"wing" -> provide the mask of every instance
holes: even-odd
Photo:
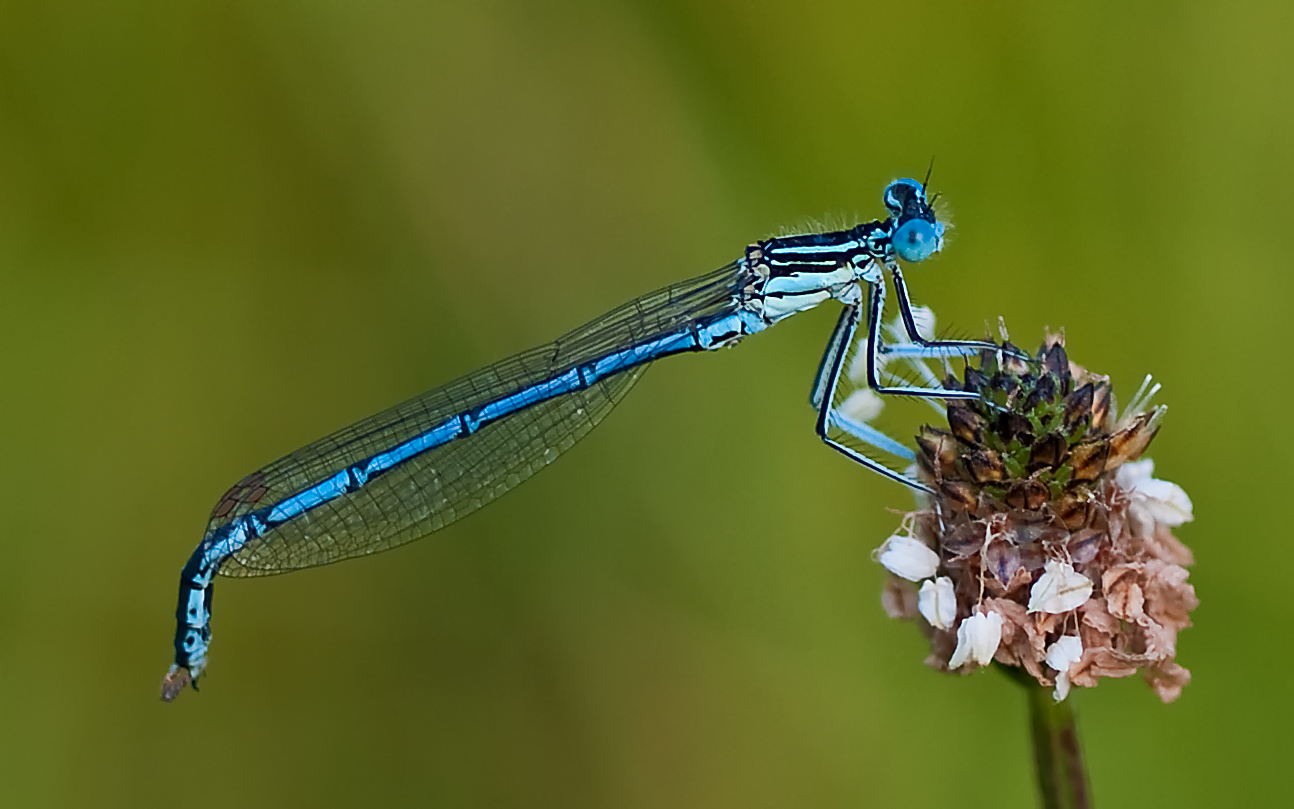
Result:
[[[519,409],[470,433],[405,458],[359,488],[318,504],[248,540],[223,562],[219,573],[229,576],[269,575],[384,551],[438,530],[495,499],[543,468],[592,430],[628,392],[646,365],[626,369],[583,388]],[[257,471],[230,489],[214,508],[206,537],[251,512],[263,513],[362,462],[401,446],[450,419],[539,384],[613,352],[685,330],[693,321],[734,310],[744,279],[736,262],[707,275],[644,295],[547,344],[501,361],[361,421],[313,443]]]

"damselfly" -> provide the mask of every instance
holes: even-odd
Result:
[[[183,569],[180,580],[174,662],[163,684],[162,695],[168,702],[203,672],[209,647],[213,580],[217,573],[238,577],[274,574],[384,551],[438,530],[493,500],[555,459],[600,422],[654,360],[674,354],[712,350],[729,345],[831,298],[845,306],[822,358],[811,395],[821,439],[862,466],[919,490],[926,486],[844,443],[848,438],[911,462],[912,452],[870,426],[838,412],[834,403],[843,365],[866,306],[868,318],[866,381],[877,393],[949,399],[976,397],[963,390],[878,384],[879,361],[892,357],[935,358],[999,349],[995,344],[975,341],[931,341],[919,336],[899,262],[920,263],[942,248],[944,229],[929,204],[924,183],[902,178],[887,186],[882,199],[891,216],[840,231],[768,239],[748,247],[743,258],[709,274],[644,295],[545,345],[504,360],[336,432],[253,473],[230,489],[215,506],[203,538]],[[908,342],[886,346],[880,341],[887,269],[892,279]]]

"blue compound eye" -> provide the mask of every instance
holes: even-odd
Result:
[[[935,224],[919,219],[913,219],[898,228],[892,238],[893,247],[897,256],[904,261],[914,263],[922,261],[929,257],[941,247],[940,228]]]

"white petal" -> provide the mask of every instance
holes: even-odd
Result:
[[[1067,612],[1077,608],[1087,601],[1093,591],[1093,583],[1084,576],[1078,573],[1067,563],[1054,560],[1046,561],[1044,573],[1031,588],[1028,612],[1043,612],[1055,614]]]
[[[941,629],[951,628],[956,617],[956,599],[952,580],[947,577],[940,577],[936,579],[923,582],[918,597],[918,610],[931,626]]]
[[[972,658],[981,665],[987,665],[991,663],[1000,643],[1001,639],[1003,620],[1002,616],[996,612],[990,612],[981,616],[982,620],[976,624],[975,628],[972,632]]]
[[[1066,698],[1070,688],[1070,679],[1067,672],[1062,672],[1057,675],[1053,693],[1053,697],[1056,702],[1062,701]]]
[[[1059,638],[1047,648],[1044,660],[1052,668],[1061,672],[1067,672],[1070,664],[1077,662],[1081,659],[1083,652],[1082,642],[1080,636],[1064,635]]]
[[[1058,702],[1066,698],[1070,686],[1069,666],[1077,662],[1082,658],[1083,650],[1081,639],[1077,636],[1064,635],[1046,649],[1045,663],[1058,672],[1055,686],[1054,697]]]
[[[1143,498],[1143,504],[1156,521],[1170,527],[1174,527],[1193,520],[1193,505],[1189,497],[1181,487],[1171,482],[1157,479],[1150,479],[1138,483],[1134,491]]]
[[[962,621],[958,628],[957,634],[958,640],[956,648],[948,663],[949,669],[957,669],[970,660],[980,665],[988,665],[992,660],[1000,643],[1003,620],[1001,615],[995,612],[981,613],[973,614]]]
[[[1146,506],[1144,499],[1134,494],[1129,502],[1128,515],[1133,535],[1140,538],[1154,537],[1155,521],[1154,515]]]
[[[886,540],[876,552],[877,561],[894,574],[913,582],[932,577],[938,569],[939,561],[938,555],[923,543],[913,537],[900,535],[893,535]]]
[[[884,406],[884,402],[879,395],[869,388],[862,388],[851,393],[839,408],[840,412],[856,421],[867,422],[877,417],[881,412]]]
[[[1119,468],[1116,474],[1116,482],[1122,488],[1129,491],[1135,488],[1139,482],[1151,479],[1153,475],[1154,461],[1148,458],[1138,461],[1126,463]]]
[[[1171,482],[1153,478],[1153,459],[1144,459],[1140,461],[1125,464],[1117,471],[1116,478],[1117,484],[1131,495],[1133,506],[1140,514],[1134,515],[1144,522],[1147,517],[1171,527],[1193,520],[1193,506],[1189,497],[1181,487]],[[1153,525],[1148,527],[1153,531]]]

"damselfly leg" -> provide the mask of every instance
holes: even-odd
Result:
[[[855,287],[852,293],[841,297],[844,308],[822,357],[809,401],[819,414],[815,431],[825,443],[866,468],[917,490],[930,491],[929,487],[840,442],[830,434],[834,428],[867,445],[910,464],[914,458],[912,450],[871,425],[841,412],[835,405],[836,394],[850,348],[855,338],[863,312],[861,287]],[[915,360],[936,359],[971,355],[983,349],[1000,350],[996,344],[979,341],[949,341],[929,340],[918,332],[911,302],[898,267],[887,262],[895,280],[901,319],[911,342],[885,345],[881,338],[881,326],[885,299],[884,278],[876,264],[859,273],[859,278],[871,286],[868,310],[869,325],[865,351],[868,387],[879,394],[894,394],[933,399],[964,399],[977,398],[973,392],[935,387],[882,385],[879,378],[879,369],[885,360],[902,358]]]
[[[893,279],[901,318],[905,330],[911,342],[920,346],[967,350],[948,352],[942,356],[965,356],[984,349],[995,351],[1001,350],[1001,346],[991,342],[981,341],[949,340],[929,340],[919,333],[913,312],[913,308],[903,275],[898,264],[887,260],[886,265]],[[1019,353],[1019,358],[1029,360],[1029,356]]]
[[[885,284],[881,278],[871,285],[866,363],[867,385],[878,394],[901,395],[928,398],[957,399],[976,399],[979,395],[974,392],[941,388],[931,388],[915,386],[890,386],[881,384],[878,373],[883,356],[892,352],[881,342],[881,328],[885,297]],[[927,341],[917,333],[905,287],[896,284],[896,295],[899,299],[902,317],[913,343],[902,348],[905,357],[932,359],[973,354],[983,349],[1000,350],[994,343],[971,341]],[[902,276],[895,274],[896,281]]]
[[[930,492],[931,488],[909,476],[895,471],[880,462],[844,444],[832,437],[831,430],[835,427],[868,445],[911,463],[916,458],[912,451],[880,431],[864,423],[845,416],[834,407],[834,399],[848,349],[856,334],[862,311],[861,302],[845,304],[830,341],[825,351],[811,398],[818,411],[816,431],[825,444],[871,471],[915,489]]]

